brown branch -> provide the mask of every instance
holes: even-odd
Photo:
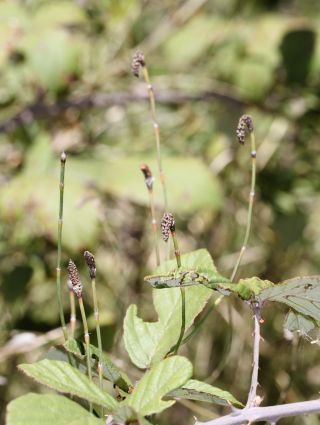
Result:
[[[10,132],[35,120],[42,120],[56,117],[63,113],[70,108],[81,110],[96,108],[104,108],[116,105],[124,105],[135,102],[148,101],[148,94],[143,91],[126,92],[104,93],[94,93],[90,95],[81,97],[71,97],[61,100],[54,104],[48,103],[43,95],[39,96],[34,102],[26,106],[18,113],[0,124],[0,133]],[[209,91],[203,91],[196,93],[185,93],[180,91],[170,90],[157,91],[157,102],[165,104],[179,105],[188,102],[201,101],[208,102],[214,100],[226,102],[241,107],[246,106],[246,103],[231,94],[220,92],[215,90]]]

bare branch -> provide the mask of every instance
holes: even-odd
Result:
[[[18,113],[0,124],[0,133],[13,131],[17,128],[33,121],[43,119],[55,117],[63,113],[70,108],[74,108],[80,110],[95,108],[104,108],[115,105],[125,105],[134,102],[148,100],[148,94],[141,91],[135,91],[133,92],[124,92],[104,93],[100,92],[81,97],[71,97],[61,100],[54,104],[46,101],[43,93],[36,98],[34,102],[26,106]],[[204,91],[196,93],[186,93],[179,91],[164,91],[157,91],[157,102],[167,104],[182,104],[186,102],[199,101],[210,101],[214,99],[230,103],[235,104],[241,107],[245,106],[244,102],[232,94],[218,91],[219,90]]]
[[[261,307],[259,303],[252,302],[251,307],[254,313],[254,335],[253,358],[253,363],[252,368],[253,366],[252,374],[250,390],[246,407],[250,407],[259,406],[261,399],[257,397],[258,378],[259,364],[260,339],[260,327],[261,311]]]
[[[253,407],[237,410],[228,415],[206,422],[196,422],[195,425],[241,425],[245,423],[253,423],[261,421],[267,421],[275,424],[280,418],[304,415],[314,413],[320,413],[320,399],[316,400],[286,404],[277,406],[259,407]]]

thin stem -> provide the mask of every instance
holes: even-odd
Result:
[[[72,289],[70,290],[69,291],[70,309],[70,334],[71,338],[74,338],[75,333],[76,321],[76,316],[75,299],[75,295]]]
[[[155,211],[155,207],[153,189],[149,190],[148,190],[150,202],[151,217],[152,223],[152,229],[154,237],[154,241],[156,257],[156,262],[157,268],[160,264],[160,260],[159,243],[158,233],[156,216]]]
[[[178,242],[175,231],[173,231],[171,232],[174,248],[174,252],[177,264],[177,267],[180,268],[181,266],[181,256],[179,247]]]
[[[221,294],[209,307],[205,313],[198,321],[193,327],[193,328],[187,336],[183,339],[182,344],[183,344],[190,340],[199,330],[202,325],[210,315],[214,309],[218,306],[223,298],[223,297]]]
[[[174,350],[174,354],[177,354],[179,348],[182,342],[185,331],[186,310],[185,297],[185,292],[184,288],[180,288],[181,298],[182,315],[181,322],[181,328],[179,338]],[[177,267],[180,268],[181,266],[181,258],[180,251],[176,234],[174,230],[171,230],[171,234],[173,242],[176,261],[177,263]]]
[[[251,305],[254,315],[254,334],[253,357],[253,365],[250,390],[246,406],[247,408],[256,406],[256,401],[258,382],[259,361],[260,343],[260,338],[261,340],[260,331],[261,308],[261,304],[253,302]]]
[[[160,130],[156,114],[155,100],[154,91],[150,79],[147,67],[145,64],[142,68],[142,73],[146,84],[147,84],[149,100],[154,130],[156,143],[157,157],[158,171],[159,171],[161,186],[162,184],[164,203],[164,210],[166,211],[168,210],[167,189],[166,190],[165,176],[162,165],[161,153],[160,134]]]
[[[56,286],[58,303],[60,319],[61,324],[65,340],[68,338],[66,326],[63,309],[61,290],[61,261],[62,239],[63,217],[64,191],[65,169],[66,155],[63,151],[60,158],[60,186],[59,207],[58,230],[58,246],[57,257],[56,280]]]
[[[250,132],[251,150],[251,160],[252,158],[251,167],[251,186],[249,198],[249,205],[247,217],[247,221],[245,234],[244,239],[238,258],[231,275],[230,280],[233,282],[241,262],[243,256],[247,247],[248,242],[251,228],[253,207],[255,194],[256,170],[256,147],[254,131]]]
[[[230,414],[207,422],[202,422],[196,421],[194,425],[242,425],[245,423],[251,424],[256,422],[267,421],[276,422],[280,419],[286,417],[298,416],[307,414],[320,413],[320,399],[316,400],[285,404],[284,405],[261,407],[252,407],[234,411]]]
[[[82,296],[78,297],[79,305],[83,324],[84,332],[84,336],[86,347],[86,358],[87,362],[88,376],[91,382],[92,380],[91,359],[90,341],[90,337],[88,329],[88,327],[85,310],[84,308],[83,301]],[[89,405],[90,407],[90,412],[92,412],[92,405],[91,401]]]
[[[99,317],[99,313],[97,297],[96,288],[96,282],[94,278],[92,278],[91,281],[94,306],[94,313],[96,328],[97,337],[99,354],[98,370],[99,378],[99,385],[102,390],[103,388],[103,380],[102,359],[102,344],[100,326]]]
[[[176,355],[178,351],[182,341],[184,335],[185,329],[185,292],[184,288],[180,288],[181,297],[182,309],[182,315],[181,328],[179,338],[174,350],[174,355]]]

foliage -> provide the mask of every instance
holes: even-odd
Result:
[[[155,269],[149,223],[148,198],[138,169],[142,160],[150,165],[157,178],[154,185],[158,222],[162,207],[147,105],[141,101],[146,95],[145,86],[129,74],[129,59],[135,47],[143,46],[155,90],[162,141],[163,161],[168,187],[170,210],[175,213],[181,252],[191,252],[203,246],[213,256],[221,278],[229,275],[242,240],[248,187],[247,167],[248,152],[237,150],[234,133],[236,122],[243,111],[254,115],[258,149],[257,201],[251,240],[239,281],[231,288],[238,291],[233,297],[225,297],[235,318],[231,349],[227,356],[232,327],[222,304],[201,327],[196,344],[191,340],[181,348],[194,366],[194,378],[228,389],[243,401],[246,394],[251,362],[251,331],[246,304],[240,300],[252,297],[257,283],[286,282],[292,276],[317,275],[320,267],[319,222],[319,123],[318,119],[320,54],[318,39],[320,10],[316,2],[260,2],[246,1],[187,2],[178,6],[173,1],[160,4],[135,0],[81,2],[33,0],[26,2],[4,1],[0,3],[0,63],[2,82],[0,93],[0,269],[1,348],[0,382],[9,381],[3,388],[4,405],[28,391],[38,391],[39,387],[32,381],[23,380],[16,367],[17,363],[36,362],[46,348],[29,352],[37,338],[60,324],[55,303],[54,272],[56,265],[58,175],[57,158],[62,150],[68,151],[63,239],[63,271],[69,257],[79,260],[82,249],[91,249],[97,257],[100,311],[104,350],[114,353],[104,361],[104,378],[125,392],[144,372],[131,373],[129,383],[120,369],[132,371],[129,358],[140,367],[162,360],[178,339],[181,310],[177,289],[150,290],[143,282],[143,276],[174,275],[169,285],[175,286],[181,277],[171,262],[168,269]],[[262,329],[271,345],[262,352],[261,382],[267,403],[317,397],[319,387],[316,344],[298,343],[297,333],[313,342],[317,342],[318,307],[299,298],[299,310],[290,310],[285,323],[286,339],[282,339],[283,312],[298,306],[270,289],[266,305]],[[153,349],[147,353],[144,347],[126,357],[121,340],[122,323],[128,306],[136,327],[151,330],[166,328],[158,311],[163,298],[176,300],[175,329],[143,339]],[[207,304],[210,310],[218,296],[229,294],[227,278],[218,293],[198,285],[186,289],[186,294],[202,293],[201,302],[187,313],[189,332],[196,317]],[[180,423],[182,414],[187,424],[195,413],[188,414],[178,403],[170,411],[170,417],[163,413],[158,423]],[[95,420],[76,403],[64,397],[52,395],[52,404],[72,403],[77,422]],[[78,326],[74,356],[79,370],[86,374],[85,350],[79,342],[82,332]],[[9,406],[18,406],[48,404],[42,394],[15,399]],[[114,416],[133,416],[143,423],[145,419],[125,406]],[[85,285],[85,305],[92,312],[92,297]],[[65,311],[69,310],[67,287],[62,291]],[[94,314],[88,319],[94,343]],[[187,273],[196,269],[196,263],[189,266],[183,261]],[[274,361],[278,350],[289,354]],[[92,367],[97,368],[97,352],[92,358]],[[259,276],[259,280],[249,282],[245,276]],[[66,351],[55,351],[67,361]],[[159,248],[164,258],[166,249],[163,243]],[[243,353],[239,364],[238,353],[241,348]],[[310,290],[318,296],[315,285]],[[33,414],[29,422],[37,423]]]

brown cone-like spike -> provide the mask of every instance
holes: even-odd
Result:
[[[175,232],[175,221],[173,215],[170,213],[164,213],[163,217],[161,221],[161,233],[164,241],[167,242],[169,238],[170,234],[170,232]]]
[[[136,51],[132,58],[131,69],[134,76],[139,77],[140,71],[142,69],[140,68],[145,66],[145,60],[143,52],[139,51]]]
[[[84,257],[86,262],[89,269],[89,274],[91,279],[95,279],[96,277],[96,265],[94,256],[91,252],[87,251],[84,251]]]
[[[243,115],[239,120],[238,126],[236,132],[237,137],[240,144],[244,144],[245,142],[245,137],[247,132],[251,133],[253,130],[253,121],[250,115]]]
[[[153,188],[154,178],[150,169],[148,165],[144,163],[142,165],[141,163],[140,169],[144,175],[145,181],[146,186],[149,191],[152,191]]]
[[[69,279],[70,279],[73,286],[78,285],[76,284],[81,283],[80,280],[77,268],[74,262],[70,259],[68,265]]]

